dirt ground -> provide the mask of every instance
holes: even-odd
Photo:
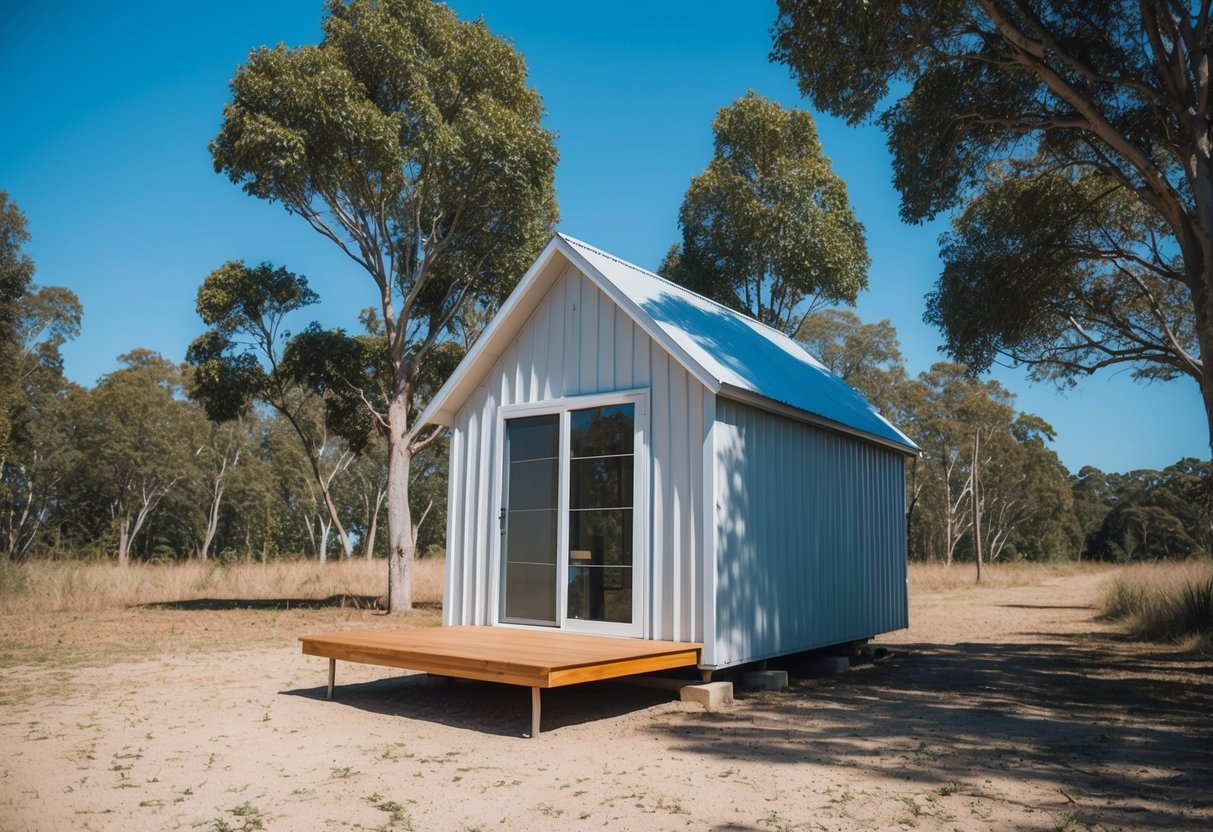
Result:
[[[1213,828],[1213,661],[1168,647],[1134,644],[1093,619],[1101,574],[1086,572],[1030,586],[923,594],[911,598],[912,629],[878,639],[890,655],[832,679],[806,679],[793,663],[791,691],[747,694],[718,712],[672,701],[669,693],[609,682],[545,693],[543,736],[523,739],[529,728],[529,691],[468,681],[444,688],[388,669],[338,664],[338,701],[324,701],[326,661],[301,655],[295,635],[344,628],[396,626],[399,621],[362,610],[139,609],[119,612],[0,620],[0,825],[1,830],[499,830],[1206,829]],[[432,626],[438,613],[427,609],[408,619],[411,626]]]

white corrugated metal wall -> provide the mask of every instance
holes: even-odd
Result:
[[[648,549],[646,637],[687,641],[701,641],[703,585],[696,550],[703,535],[703,450],[714,413],[713,397],[587,278],[570,265],[541,302],[509,349],[486,376],[486,382],[457,413],[451,427],[446,593],[444,624],[490,624],[495,580],[492,558],[498,535],[494,472],[500,450],[496,445],[497,407],[618,390],[649,388],[650,526]]]
[[[716,632],[713,646],[705,646],[705,663],[722,666],[859,639],[908,626],[903,458],[898,453],[836,432],[824,430],[730,400],[719,399],[715,431],[717,527],[716,538]]]

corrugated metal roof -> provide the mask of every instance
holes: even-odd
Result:
[[[581,241],[561,234],[562,238],[605,280],[644,314],[705,373],[715,379],[725,396],[729,387],[800,410],[917,452],[919,447],[873,408],[856,390],[836,376],[794,340],[772,328]]]

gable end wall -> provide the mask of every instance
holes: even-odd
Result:
[[[501,450],[497,445],[497,414],[501,406],[631,389],[649,388],[650,519],[649,562],[644,634],[650,638],[687,641],[702,641],[703,578],[698,551],[705,527],[703,480],[705,448],[714,415],[714,398],[584,275],[570,265],[541,301],[512,344],[487,375],[484,382],[456,414],[451,425],[450,472],[444,624],[491,625],[496,578],[493,556],[499,538],[494,473]]]

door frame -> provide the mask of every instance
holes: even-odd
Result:
[[[496,511],[492,511],[493,532],[490,559],[490,621],[493,626],[550,631],[554,629],[591,634],[641,638],[648,636],[649,536],[649,388],[640,388],[612,392],[564,397],[523,404],[503,405],[497,409],[495,429],[495,455],[492,484],[492,507],[502,506],[505,457],[505,424],[508,419],[556,413],[560,415],[556,598],[557,622],[555,626],[502,622],[502,544],[505,536],[500,533]],[[569,618],[567,613],[570,449],[570,411],[605,406],[631,403],[634,407],[634,449],[632,603],[633,619],[631,623],[605,622]]]

